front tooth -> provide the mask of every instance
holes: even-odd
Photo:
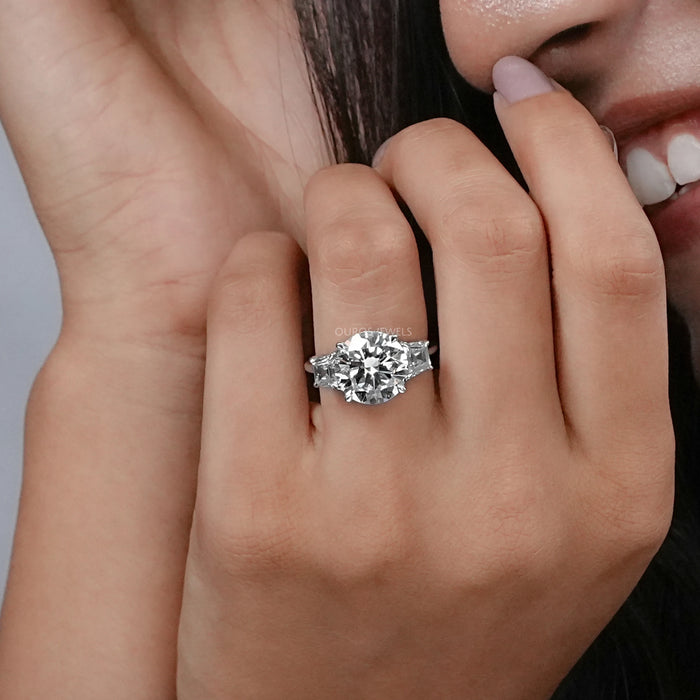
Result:
[[[627,176],[631,187],[641,204],[646,205],[657,204],[667,199],[675,192],[677,184],[666,165],[661,161],[657,159],[648,151],[642,148],[633,148],[627,156],[626,163]]]
[[[700,141],[691,134],[680,134],[672,139],[668,147],[668,164],[670,171],[678,184],[683,185],[700,180]]]

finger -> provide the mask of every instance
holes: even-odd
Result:
[[[309,406],[302,345],[302,315],[300,297],[307,271],[303,254],[291,237],[281,233],[262,232],[244,235],[236,244],[215,282],[209,305],[207,331],[207,352],[199,491],[211,503],[224,501],[224,508],[233,508],[235,502],[244,508],[251,494],[272,496],[288,475],[288,465],[301,462],[298,457],[309,437]]]
[[[644,436],[665,435],[670,419],[668,409],[666,299],[663,261],[654,231],[632,192],[604,134],[588,111],[563,88],[510,104],[500,95],[495,101],[498,116],[534,199],[543,215],[550,237],[554,299],[556,312],[558,377],[562,402],[573,437],[586,448],[604,451]],[[494,69],[495,84],[506,95],[538,71],[525,60],[509,57]],[[540,73],[542,86],[547,79]]]
[[[417,246],[413,232],[387,186],[372,169],[358,165],[343,165],[322,170],[314,176],[307,186],[305,200],[307,239],[313,298],[316,355],[333,352],[336,344],[365,329],[382,330],[406,341],[427,340],[427,320]],[[433,384],[429,371],[407,382],[405,394],[396,396],[385,405],[365,406],[347,403],[340,392],[323,389],[321,395],[325,425],[356,439],[359,431],[390,431],[401,426],[400,434],[404,434],[407,419],[412,424],[430,410],[434,400]],[[361,399],[364,385],[380,388],[385,375],[371,367],[352,383]]]
[[[556,389],[546,237],[537,207],[513,178],[476,137],[463,126],[451,120],[437,119],[412,126],[392,138],[377,166],[380,172],[404,199],[431,242],[436,281],[440,335],[440,396],[448,414],[453,414],[460,426],[468,426],[482,437],[486,432],[501,430],[505,420],[511,427],[518,421],[561,416]]]

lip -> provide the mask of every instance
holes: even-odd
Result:
[[[619,145],[623,145],[627,141],[650,128],[668,121],[692,110],[700,108],[700,86],[692,86],[679,89],[637,97],[615,104],[603,114],[600,122],[612,130],[615,135]]]
[[[634,133],[622,142],[618,141],[619,162],[626,172],[626,159],[631,150],[638,147],[644,148],[662,162],[667,164],[668,147],[671,140],[679,134],[690,134],[700,139],[700,109],[691,109],[652,126],[638,133]]]
[[[604,113],[601,123],[611,129],[617,138],[622,164],[624,155],[640,136],[643,141],[648,134],[652,145],[657,140],[653,135],[665,131],[665,141],[695,112],[700,111],[700,85],[633,98],[616,104]],[[645,211],[656,233],[663,256],[667,258],[686,252],[700,242],[700,186],[693,186],[687,193],[675,200],[645,207]],[[652,153],[658,149],[651,148]]]

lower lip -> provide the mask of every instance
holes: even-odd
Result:
[[[700,181],[675,201],[647,208],[647,214],[657,235],[662,254],[667,258],[681,254],[700,242]]]

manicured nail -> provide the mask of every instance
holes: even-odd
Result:
[[[389,143],[393,137],[391,137],[383,142],[377,150],[372,161],[372,167],[376,168],[378,166],[386,151]]]
[[[496,90],[508,103],[512,104],[525,99],[557,90],[553,82],[535,65],[523,58],[516,56],[507,56],[500,59],[494,66],[492,74],[493,83]]]

